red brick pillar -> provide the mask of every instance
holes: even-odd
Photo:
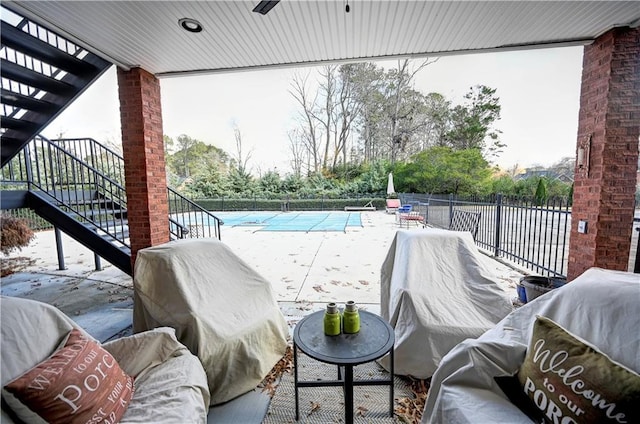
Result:
[[[636,173],[638,166],[638,147],[640,132],[640,29],[618,28],[605,33],[591,45],[585,47],[584,51],[577,148],[577,160],[575,176],[568,272],[568,280],[573,279],[592,266],[615,270],[627,270],[634,212],[634,197],[636,186]],[[586,233],[577,231],[580,220],[587,222]],[[580,164],[581,155],[585,161]]]
[[[160,88],[159,81],[155,76],[140,68],[135,68],[128,71],[118,70],[118,77],[123,148],[129,229],[133,266],[136,254],[139,249],[164,243],[170,240],[168,216],[168,203],[164,154]]]

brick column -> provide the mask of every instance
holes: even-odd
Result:
[[[585,163],[581,166],[576,163],[568,271],[568,280],[573,279],[592,266],[615,270],[627,270],[633,222],[640,129],[640,29],[616,28],[602,35],[592,45],[586,46],[584,51],[577,148],[577,152],[584,150]],[[587,221],[587,233],[578,232],[579,220]]]
[[[140,68],[135,68],[128,71],[118,70],[118,74],[123,152],[125,167],[125,185],[127,192],[127,202],[129,229],[133,266],[136,254],[139,249],[164,243],[170,240],[168,216],[168,205],[161,110],[160,83],[155,76]]]

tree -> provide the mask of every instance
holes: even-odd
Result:
[[[336,90],[337,104],[333,121],[335,127],[334,134],[333,168],[337,165],[338,159],[342,154],[342,162],[345,166],[348,161],[347,155],[349,137],[352,131],[353,124],[359,113],[362,107],[356,96],[356,74],[358,70],[357,65],[344,65],[339,68],[338,83],[338,89]]]
[[[229,183],[227,179],[218,168],[212,167],[207,173],[203,173],[186,184],[186,190],[191,197],[198,198],[203,198],[218,197],[226,195],[229,193]]]
[[[384,76],[384,70],[372,63],[367,62],[350,65],[351,80],[353,83],[353,91],[355,100],[359,106],[358,113],[354,117],[355,131],[359,131],[359,139],[356,147],[356,151],[360,156],[363,163],[372,162],[378,159],[381,152],[376,141],[380,139],[380,129],[383,127],[379,124],[383,119],[383,108],[384,98],[383,94],[385,81]]]
[[[397,191],[402,192],[434,193],[441,194],[482,194],[488,190],[491,168],[478,149],[453,150],[449,147],[432,147],[413,156],[410,161],[397,166],[394,173]]]
[[[306,148],[308,157],[312,162],[309,171],[318,172],[321,167],[320,142],[318,136],[317,122],[315,118],[316,100],[317,96],[312,99],[307,86],[308,74],[304,77],[297,73],[292,80],[292,88],[289,92],[300,105],[302,109],[301,116],[301,122],[302,134],[300,138]]]
[[[424,130],[425,134],[424,139],[424,144],[420,146],[421,150],[434,146],[446,146],[446,134],[449,129],[450,116],[451,112],[451,102],[447,100],[442,94],[436,93],[429,93],[425,98],[427,116]]]
[[[251,195],[255,192],[255,188],[253,178],[250,173],[243,173],[239,172],[238,168],[235,167],[230,169],[228,176],[229,190],[233,193],[244,195]]]
[[[169,136],[167,135],[163,135],[164,151],[165,155],[165,159],[171,154],[173,149],[174,149],[175,143],[173,139]]]
[[[333,72],[337,69],[335,65],[330,65],[322,68],[320,72],[321,77],[325,80],[320,85],[320,90],[324,98],[324,106],[318,110],[313,114],[314,118],[319,122],[323,129],[325,138],[322,165],[322,169],[326,171],[329,161],[329,153],[332,130],[332,120],[335,114],[335,104],[336,78]]]
[[[240,130],[238,126],[234,123],[233,129],[236,148],[236,154],[234,158],[235,168],[237,172],[240,176],[246,176],[250,175],[250,170],[248,167],[248,162],[251,158],[253,151],[252,149],[247,152],[243,151],[243,144],[242,135]]]
[[[538,181],[534,197],[535,197],[536,203],[536,204],[540,206],[544,204],[546,201],[548,196],[547,195],[547,188],[545,180],[545,178],[539,178]]]
[[[167,170],[169,175],[176,175],[179,179],[183,180],[187,178],[196,178],[202,174],[208,174],[213,167],[223,173],[227,172],[229,160],[229,156],[224,150],[195,139],[183,134],[180,138],[184,141],[188,140],[188,142],[183,144],[189,146],[185,148],[181,147],[180,150],[168,155],[166,159]]]
[[[424,120],[418,115],[423,99],[421,95],[412,88],[415,75],[423,68],[437,60],[425,60],[419,66],[414,69],[409,68],[410,61],[406,59],[398,62],[398,69],[390,70],[387,74],[388,83],[386,87],[387,91],[387,112],[390,123],[390,132],[389,136],[390,146],[390,160],[392,164],[397,160],[399,151],[404,151],[408,142],[412,136],[424,126]]]
[[[478,85],[471,88],[465,96],[465,103],[454,107],[451,112],[451,129],[445,134],[446,144],[455,149],[464,149],[477,148],[490,158],[498,156],[504,146],[498,138],[501,131],[493,128],[495,122],[500,119],[501,107],[499,103],[499,98],[495,96],[496,90],[483,85]]]
[[[513,194],[515,190],[515,183],[513,179],[510,175],[502,175],[492,179],[491,188],[492,186],[491,192],[495,194],[501,193],[507,195]]]
[[[281,179],[279,173],[275,170],[268,170],[257,182],[257,186],[263,193],[268,194],[277,194],[281,192],[282,186]]]
[[[303,166],[304,166],[309,157],[309,152],[305,147],[304,136],[305,138],[304,132],[296,128],[288,131],[289,149],[291,155],[291,159],[290,163],[294,174],[299,178],[302,174]]]
[[[178,175],[180,175],[186,178],[190,177],[190,168],[189,170],[190,161],[193,156],[189,150],[199,141],[190,137],[185,134],[181,134],[177,139],[177,145],[176,160],[178,157],[181,163],[179,167]]]

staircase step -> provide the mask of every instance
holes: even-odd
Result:
[[[125,239],[129,237],[129,232],[128,225],[121,226],[117,223],[113,224],[113,221],[111,226],[105,227],[103,222],[102,225],[104,226],[101,228],[89,223],[82,224],[88,229],[94,232],[104,239],[111,242],[117,243],[118,246],[120,243],[115,241],[114,238],[121,239],[119,238]]]
[[[12,106],[18,108],[40,113],[53,113],[59,106],[59,105],[10,91],[9,90],[1,89],[1,100],[2,104]]]
[[[19,149],[22,143],[22,140],[17,138],[8,136],[2,135],[1,139],[0,148],[0,153],[3,158],[10,156],[16,149],[20,150]]]
[[[76,89],[71,85],[53,78],[3,59],[0,62],[0,69],[2,77],[34,87],[48,92],[54,94],[65,96],[73,95]]]
[[[60,49],[29,34],[3,21],[0,32],[2,45],[23,53],[31,57],[75,75],[90,75],[97,71],[94,66],[75,57]]]
[[[40,126],[40,124],[34,122],[18,119],[7,117],[0,117],[0,124],[2,128],[10,129],[22,132],[37,132]]]

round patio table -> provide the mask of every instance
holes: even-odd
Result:
[[[308,387],[342,386],[344,391],[345,405],[345,420],[346,424],[353,423],[353,387],[357,385],[388,385],[390,389],[390,415],[393,416],[394,344],[394,330],[382,317],[366,311],[360,311],[360,331],[355,334],[342,334],[335,336],[325,336],[323,324],[324,311],[317,311],[302,319],[295,327],[293,338],[294,378],[296,413],[296,420],[299,420],[299,387]],[[313,359],[338,366],[338,380],[298,381],[297,348]],[[353,370],[354,366],[375,360],[383,356],[390,352],[390,379],[353,380]],[[341,367],[344,367],[344,378],[342,378]]]

